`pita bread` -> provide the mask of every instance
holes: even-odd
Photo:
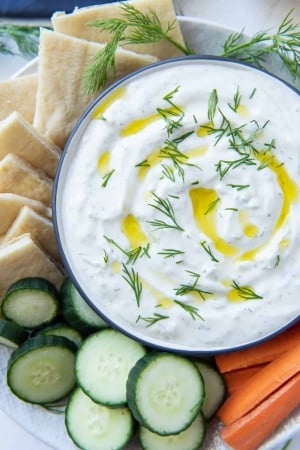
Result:
[[[53,283],[57,289],[59,289],[65,277],[63,273],[58,268],[54,262],[41,249],[32,239],[29,234],[25,234],[6,245],[1,247],[0,248],[0,299],[3,298],[6,291],[11,284],[20,279],[26,277],[41,277],[46,279]]]
[[[22,196],[10,193],[0,193],[0,236],[5,234],[16,218],[20,210],[23,206],[27,206],[38,213],[50,219],[52,218],[51,209],[46,207],[41,202]]]
[[[2,158],[8,153],[13,153],[21,157],[30,164],[36,168],[44,170],[49,177],[54,177],[59,159],[61,154],[58,148],[52,144],[48,143],[18,112],[13,112],[4,120],[0,124],[0,158]]]
[[[3,238],[2,245],[7,244],[15,238],[23,234],[29,233],[32,239],[39,244],[42,249],[54,259],[60,263],[60,256],[53,228],[52,222],[48,219],[39,214],[27,206],[21,208],[17,217]]]
[[[105,43],[111,39],[111,34],[98,28],[88,26],[89,23],[95,20],[110,18],[122,18],[121,10],[119,1],[114,3],[100,5],[77,9],[71,14],[66,14],[62,12],[55,13],[52,17],[52,23],[54,30],[61,32],[91,41]],[[163,29],[167,28],[168,24],[174,23],[174,28],[170,34],[173,39],[181,44],[185,44],[183,38],[176,16],[172,0],[135,0],[127,2],[142,12],[147,14],[151,10],[155,11],[161,22]],[[165,40],[156,43],[146,44],[132,44],[122,47],[140,53],[151,54],[161,59],[182,55],[180,51]]]
[[[43,203],[47,206],[50,206],[52,193],[52,180],[40,171],[38,171],[28,164],[21,158],[15,155],[8,153],[0,162],[0,192],[5,192],[17,194],[37,200]]]
[[[3,81],[0,81],[0,120],[2,120],[8,116],[12,111],[18,111],[29,123],[33,123],[33,120],[35,108],[37,85],[37,73]]]
[[[95,95],[84,95],[82,89],[82,78],[94,55],[103,48],[104,44],[97,44],[48,30],[41,29],[40,41],[37,100],[34,121],[34,125],[41,134],[62,149],[73,128],[76,121]],[[132,71],[155,61],[154,57],[146,55],[139,55],[119,48],[116,55],[116,79]]]

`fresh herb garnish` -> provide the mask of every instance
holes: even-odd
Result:
[[[108,182],[115,171],[115,169],[112,169],[112,170],[104,174],[102,178],[103,181],[101,185],[102,187],[106,187],[108,183]]]
[[[238,293],[239,297],[240,297],[246,300],[257,299],[262,299],[263,297],[257,294],[251,287],[247,286],[239,286],[237,282],[233,280],[231,285],[234,290]]]
[[[244,156],[235,160],[220,160],[216,165],[216,169],[219,174],[221,180],[228,172],[228,171],[236,168],[242,165],[248,165],[248,166],[252,165],[256,165],[256,164],[249,154],[245,154]]]
[[[172,205],[169,199],[164,199],[160,197],[157,194],[153,193],[152,194],[154,198],[154,203],[150,204],[149,205],[168,217],[170,221],[166,222],[162,220],[157,219],[152,221],[148,221],[148,223],[155,227],[157,230],[167,228],[171,228],[176,229],[180,231],[184,231],[184,229],[180,226],[176,220],[174,210]]]
[[[237,87],[237,89],[234,95],[233,101],[232,105],[231,103],[228,103],[228,106],[235,112],[237,112],[240,105],[241,99],[241,95],[239,89],[239,87]]]
[[[239,191],[247,188],[251,186],[249,184],[245,185],[235,184],[229,184],[231,183],[227,184],[227,186],[229,186],[238,190]]]
[[[139,246],[133,249],[127,250],[125,249],[113,239],[108,237],[104,235],[104,237],[109,243],[113,245],[125,255],[126,255],[128,259],[127,258],[126,264],[132,263],[133,264],[135,263],[137,259],[146,256],[150,259],[149,249],[150,251],[150,244],[148,243],[145,247]]]
[[[191,284],[181,284],[178,288],[174,288],[176,295],[184,295],[193,292],[198,293],[202,300],[206,300],[205,296],[208,295],[212,295],[212,292],[206,291],[202,289],[198,286],[198,282],[200,278],[200,274],[198,274],[194,272],[186,270],[187,274],[188,272],[193,279],[194,277],[194,282]]]
[[[158,42],[162,40],[166,40],[184,54],[191,54],[192,50],[190,48],[183,46],[172,38],[171,33],[175,26],[175,21],[169,22],[164,29],[155,11],[149,9],[148,13],[143,13],[129,3],[123,2],[119,5],[121,12],[122,18],[111,18],[93,21],[88,25],[107,31],[113,35],[111,39],[101,51],[96,55],[84,76],[83,84],[84,92],[89,93],[95,93],[106,84],[109,75],[114,73],[115,69],[115,55],[118,45],[133,44],[144,44]]]
[[[122,270],[123,272],[123,276],[122,274],[123,279],[127,282],[132,289],[134,293],[136,301],[138,307],[140,306],[140,302],[142,291],[143,286],[141,280],[140,280],[138,272],[135,272],[133,268],[132,267],[130,271],[124,263],[122,264],[123,268]]]
[[[217,198],[213,201],[210,203],[209,203],[208,207],[204,213],[204,215],[206,215],[215,208],[218,203],[220,202],[220,198],[219,197]]]
[[[216,88],[215,90],[214,88],[209,97],[208,104],[208,111],[207,115],[209,120],[212,121],[213,121],[214,118],[216,113],[218,101],[218,96]]]
[[[199,309],[196,307],[192,305],[189,305],[185,303],[178,300],[174,300],[175,303],[177,304],[187,312],[190,314],[193,320],[196,320],[196,318],[201,318],[199,319],[204,320],[202,316],[199,313]]]
[[[168,249],[163,249],[159,252],[157,253],[164,256],[164,258],[169,258],[184,254],[184,251],[179,250],[175,249],[171,249],[167,248]]]
[[[212,261],[217,262],[219,262],[219,260],[214,256],[210,247],[205,240],[203,241],[201,241],[200,244],[205,251],[207,252],[210,257]]]
[[[16,53],[12,46],[10,45],[10,41],[16,45],[19,53],[24,56],[30,58],[36,56],[38,52],[40,30],[39,26],[20,25],[10,24],[0,24],[0,53],[11,55],[15,55]]]
[[[139,315],[136,321],[137,322],[140,320],[142,320],[148,323],[146,327],[149,327],[153,325],[162,320],[170,319],[169,318],[169,316],[160,314],[158,313],[154,313],[152,317],[143,317]]]

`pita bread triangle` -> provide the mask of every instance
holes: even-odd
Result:
[[[83,93],[82,82],[85,72],[93,57],[103,48],[104,44],[90,42],[45,29],[41,29],[40,39],[38,82],[38,86],[34,125],[40,133],[59,147],[63,148],[77,120],[91,101],[97,95],[93,94],[87,95]],[[108,85],[126,74],[155,61],[155,57],[147,55],[141,55],[119,48],[116,53],[116,70],[115,77],[109,80]]]
[[[0,120],[2,120],[8,116],[12,111],[18,111],[29,123],[33,122],[35,107],[37,84],[37,74],[31,74],[33,75],[28,75],[17,78],[13,78],[8,80],[0,81]]]

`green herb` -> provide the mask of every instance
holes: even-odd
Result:
[[[215,116],[218,102],[218,96],[216,88],[215,90],[214,88],[209,97],[208,104],[208,111],[207,115],[209,120],[212,122]]]
[[[224,179],[222,178],[227,174],[229,170],[234,169],[242,165],[246,165],[250,166],[252,165],[256,165],[253,159],[251,158],[250,157],[248,153],[240,158],[235,160],[220,160],[216,165],[216,169],[220,176],[220,179]]]
[[[235,211],[239,211],[238,210],[237,208],[229,207],[227,208],[224,209],[226,210]]]
[[[129,270],[125,264],[123,262],[122,267],[123,265],[123,270],[122,270],[124,274],[122,276],[132,289],[134,293],[136,301],[138,307],[140,306],[140,302],[142,291],[143,285],[142,287],[142,283],[140,280],[139,275],[132,267],[130,271]]]
[[[212,292],[206,291],[202,289],[198,286],[198,282],[200,277],[200,275],[194,272],[189,271],[185,271],[189,273],[192,278],[195,278],[195,281],[191,284],[182,284],[177,288],[173,289],[175,290],[176,295],[184,295],[193,292],[198,293],[202,300],[206,300],[205,295],[212,295]]]
[[[98,52],[85,74],[83,85],[85,93],[95,93],[106,84],[109,76],[115,72],[115,55],[118,45],[133,44],[144,44],[158,42],[162,40],[166,40],[183,53],[188,54],[192,53],[191,49],[183,46],[172,38],[171,33],[175,26],[175,22],[169,22],[165,28],[163,28],[156,12],[150,9],[147,13],[143,13],[129,3],[123,2],[118,5],[121,11],[122,19],[111,18],[93,21],[89,25],[111,33],[112,37],[103,49]]]
[[[169,316],[163,315],[158,313],[154,313],[153,316],[154,317],[143,317],[139,315],[136,321],[137,322],[140,320],[142,320],[148,323],[149,324],[145,327],[149,327],[153,325],[162,320],[169,319]]]
[[[278,266],[280,262],[280,256],[279,253],[276,257],[276,258],[274,266],[275,268],[278,267]]]
[[[212,261],[216,262],[220,262],[219,261],[213,254],[210,247],[207,243],[206,241],[201,241],[200,244],[205,251],[207,252],[210,257]]]
[[[300,24],[294,23],[292,16],[293,10],[291,10],[284,18],[277,30],[273,34],[269,31],[260,31],[255,34],[248,40],[244,38],[243,31],[230,34],[224,44],[222,56],[236,59],[253,64],[258,67],[265,68],[266,59],[267,55],[273,57],[278,56],[291,75],[294,81],[299,77],[300,53]]]
[[[104,250],[103,254],[103,258],[105,265],[107,263],[109,258],[107,253],[105,249]]]
[[[176,105],[173,101],[174,94],[178,92],[179,86],[176,87],[162,98],[168,103],[168,108],[157,108],[157,111],[166,123],[166,127],[168,136],[174,132],[177,129],[182,126],[182,122],[184,115],[184,113],[180,106]],[[174,117],[176,118],[174,121]]]
[[[287,450],[292,442],[292,439],[289,439],[284,445],[281,450]]]
[[[179,148],[177,143],[169,139],[165,142],[165,146],[160,150],[159,157],[162,158],[170,159],[172,163],[174,168],[182,179],[184,182],[184,170],[182,167],[183,164],[187,164],[188,156],[181,152]],[[162,165],[164,170],[164,175],[174,181],[171,173],[170,166]],[[167,172],[166,168],[170,168]],[[174,177],[174,172],[173,175]]]
[[[176,229],[180,231],[184,231],[184,229],[177,223],[173,207],[169,200],[170,199],[163,199],[153,192],[152,194],[154,198],[154,204],[150,204],[148,205],[154,208],[170,219],[170,222],[166,222],[162,220],[147,221],[153,226],[156,227],[157,230],[167,228],[171,228]]]
[[[251,186],[249,184],[247,185],[231,184],[227,184],[227,186],[229,186],[238,190],[239,191],[247,188]]]
[[[163,249],[157,254],[163,255],[165,259],[166,258],[174,257],[179,255],[184,254],[184,251],[179,250],[175,249]]]
[[[144,160],[141,162],[135,165],[135,167],[150,167],[150,165],[147,160],[146,158],[145,160]]]
[[[10,43],[14,43],[17,47],[19,54],[30,58],[36,56],[38,52],[38,48],[40,31],[40,27],[38,26],[21,25],[7,24],[0,24],[0,53],[13,55],[17,54],[13,49]]]
[[[231,285],[237,292],[240,297],[246,300],[257,299],[262,299],[263,297],[257,294],[253,289],[248,286],[239,286],[237,282],[233,280],[232,285]]]
[[[126,255],[128,259],[127,258],[126,264],[130,263],[134,264],[139,257],[148,256],[146,257],[150,258],[149,252],[150,246],[149,242],[145,247],[140,246],[133,249],[127,250],[122,247],[114,240],[104,235],[104,237],[109,243],[113,245],[125,255]]]
[[[105,173],[107,174],[104,174],[102,178],[103,182],[101,186],[104,187],[106,187],[112,175],[115,171],[115,169],[110,170],[112,171]]]
[[[207,209],[204,213],[204,215],[207,215],[211,210],[215,208],[218,203],[220,202],[220,198],[219,197],[217,198],[213,201],[210,203],[209,204]]]
[[[178,300],[174,300],[175,303],[177,304],[187,312],[190,314],[193,320],[196,320],[196,318],[201,318],[199,319],[204,320],[202,316],[199,314],[199,310],[197,307],[190,305],[187,304]]]
[[[238,112],[237,111],[240,105],[241,99],[241,95],[239,91],[239,87],[238,87],[236,92],[235,92],[233,100],[233,104],[228,103],[228,105],[234,112]]]
[[[257,90],[258,89],[254,88],[251,93],[249,97],[251,100],[253,98]]]

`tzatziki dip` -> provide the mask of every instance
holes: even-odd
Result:
[[[222,60],[197,57],[164,62],[141,71],[127,78],[102,95],[85,116],[67,147],[60,175],[58,227],[66,264],[81,290],[103,317],[127,333],[151,344],[178,350],[213,350],[234,348],[267,336],[300,315],[300,106],[299,93],[279,80],[261,71],[242,64]]]

